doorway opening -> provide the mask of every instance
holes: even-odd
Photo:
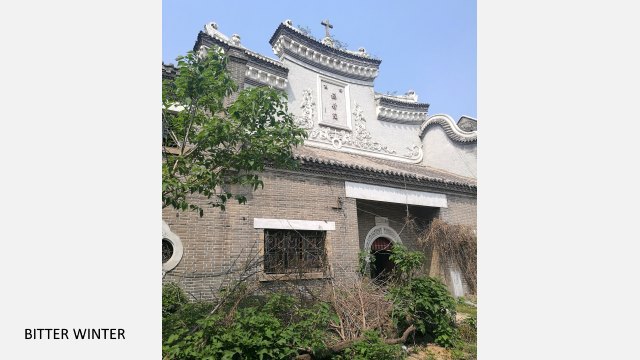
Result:
[[[371,277],[374,279],[386,280],[392,272],[394,265],[390,259],[391,251],[393,244],[389,239],[382,237],[378,238],[372,243],[370,251],[373,256],[373,260],[370,267],[371,271]]]

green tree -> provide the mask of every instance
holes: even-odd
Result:
[[[174,79],[163,81],[163,126],[162,203],[163,207],[171,206],[180,210],[197,210],[202,217],[204,210],[189,197],[192,193],[206,196],[209,205],[224,209],[226,201],[233,198],[243,204],[247,197],[237,192],[233,193],[234,186],[247,187],[253,190],[264,186],[259,174],[268,166],[279,168],[293,169],[298,165],[292,156],[292,147],[302,144],[307,133],[294,124],[293,117],[288,111],[286,93],[267,87],[245,89],[238,92],[236,100],[229,104],[229,98],[238,88],[227,69],[227,57],[220,51],[212,49],[206,53],[199,54],[192,52],[177,58],[178,73]]]

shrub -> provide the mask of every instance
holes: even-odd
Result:
[[[456,340],[455,317],[455,301],[448,291],[445,285],[437,279],[429,277],[416,277],[403,284],[393,286],[390,290],[390,295],[394,304],[393,318],[399,328],[407,328],[411,323],[415,325],[419,334],[432,338],[436,344],[450,348],[454,346]]]
[[[323,339],[330,316],[328,304],[318,303],[307,308],[300,307],[298,301],[289,295],[273,294],[262,305],[250,306],[238,309],[236,314],[224,316],[217,314],[210,315],[195,304],[184,304],[181,310],[169,315],[171,327],[163,334],[163,356],[168,359],[289,359],[298,354],[299,349],[324,349]],[[200,316],[194,322],[193,315]]]
[[[177,284],[173,283],[168,283],[163,285],[162,294],[162,309],[163,315],[176,312],[180,307],[188,302],[188,298],[184,292]]]
[[[375,268],[374,256],[367,251],[360,251],[358,256],[359,258],[359,262],[358,271],[360,275],[366,276],[369,272],[374,270]]]
[[[404,282],[410,280],[418,269],[422,266],[424,259],[424,255],[418,251],[409,251],[405,246],[398,244],[393,246],[389,259],[394,263],[394,267],[392,280],[396,282]]]
[[[371,331],[367,331],[365,334],[365,339],[357,342],[343,351],[342,354],[334,356],[333,359],[340,360],[368,360],[372,359],[381,360],[388,360],[405,359],[405,353],[402,349],[401,345],[391,345],[387,344],[382,340],[377,332]]]

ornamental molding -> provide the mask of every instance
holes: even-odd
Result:
[[[287,79],[273,74],[265,71],[264,70],[247,65],[245,74],[247,78],[251,79],[265,85],[271,86],[280,89],[285,89],[287,85]]]
[[[374,84],[372,79],[360,79],[345,75],[334,71],[330,69],[321,68],[307,62],[294,57],[288,57],[287,60],[288,61],[306,69],[310,71],[327,77],[335,79],[352,84],[372,87]]]
[[[257,53],[249,50],[245,50],[245,53],[248,55],[249,61],[266,67],[272,70],[272,71],[276,71],[275,75],[287,76],[288,72],[288,68],[287,68],[280,62]]]
[[[297,41],[286,36],[281,36],[273,46],[273,50],[276,55],[282,59],[287,55],[296,58],[321,69],[328,70],[332,73],[337,73],[344,76],[361,80],[373,81],[379,73],[378,67],[363,66],[353,63],[347,60],[340,59],[332,56],[328,56],[324,53],[313,49]]]
[[[379,72],[378,68],[381,60],[373,59],[364,51],[353,52],[341,50],[325,44],[314,39],[295,28],[289,19],[280,24],[269,42],[272,46],[274,52],[281,60],[285,57],[294,58],[313,66],[321,70],[327,70],[331,73],[345,76],[352,79],[373,81]]]
[[[421,125],[420,132],[420,138],[424,138],[427,128],[433,125],[437,125],[441,126],[447,135],[451,140],[463,143],[469,143],[477,141],[477,132],[475,131],[468,132],[463,130],[458,127],[450,116],[442,114],[438,114],[432,116],[425,122]]]
[[[427,112],[401,110],[383,106],[379,104],[376,108],[376,112],[378,120],[383,121],[402,124],[408,124],[419,125],[423,123],[428,117]]]
[[[302,109],[302,116],[297,116],[294,120],[295,124],[304,129],[309,130],[313,129],[314,123],[315,103],[313,99],[312,89],[304,89],[303,91],[302,100],[300,108]]]
[[[402,154],[375,140],[366,127],[366,120],[363,114],[363,110],[357,103],[352,114],[354,121],[354,131],[325,126],[321,124],[309,131],[309,139],[306,143],[311,146],[327,149],[336,150],[354,154],[377,157],[389,160],[411,163],[418,163],[422,161],[423,153],[421,146],[415,145],[408,146]]]
[[[292,20],[287,19],[280,24],[268,42],[273,46],[274,43],[280,36],[287,35],[300,41],[315,47],[320,50],[355,61],[359,61],[364,64],[369,64],[378,66],[382,60],[371,57],[364,48],[358,49],[358,52],[340,49],[326,45],[316,39],[293,26]]]
[[[429,104],[423,103],[418,103],[418,96],[413,90],[409,90],[405,95],[393,95],[376,94],[375,97],[377,118],[381,121],[404,124],[415,125],[420,125],[428,119],[428,112]]]
[[[386,238],[393,242],[395,244],[402,244],[402,240],[398,234],[395,230],[388,226],[382,225],[378,225],[371,228],[367,235],[365,239],[364,249],[362,250],[369,251],[372,245],[375,240],[381,237]]]

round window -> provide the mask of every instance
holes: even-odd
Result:
[[[171,241],[163,237],[162,242],[162,263],[164,264],[168,261],[170,260],[173,255],[174,250],[173,245]]]
[[[179,236],[171,231],[168,224],[163,220],[162,237],[162,264],[163,274],[173,269],[177,266],[181,259],[184,251],[182,242]]]

